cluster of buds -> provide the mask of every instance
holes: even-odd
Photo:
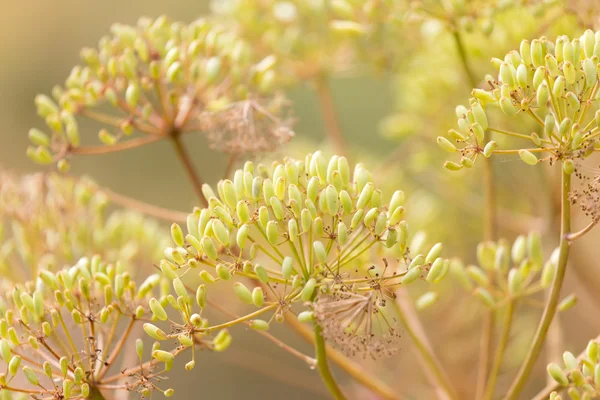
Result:
[[[396,62],[398,51],[397,40],[401,33],[406,5],[403,1],[392,0],[386,1],[370,0],[358,2],[349,0],[313,1],[290,0],[286,1],[272,0],[256,2],[239,0],[213,2],[215,12],[230,17],[240,36],[247,39],[257,51],[275,55],[283,78],[287,81],[309,80],[345,71],[359,64],[366,63],[381,68],[388,67]]]
[[[514,301],[533,295],[550,287],[556,273],[559,252],[556,248],[548,259],[544,262],[541,239],[539,233],[533,232],[526,235],[521,235],[516,238],[512,245],[503,240],[496,242],[483,242],[478,245],[477,250],[478,265],[470,265],[465,267],[460,261],[452,262],[450,271],[465,289],[473,293],[486,306],[493,309],[501,307],[508,301]],[[576,298],[573,294],[563,299],[559,306],[559,310],[564,311],[576,304]]]
[[[453,25],[452,28],[471,32],[475,30],[480,30],[487,35],[491,34],[494,30],[498,14],[514,8],[527,8],[521,12],[531,13],[537,16],[541,15],[551,6],[558,2],[553,0],[466,0],[436,1],[412,0],[411,5],[416,14],[427,19],[433,18],[440,21],[449,22]]]
[[[600,397],[600,344],[596,338],[590,341],[585,351],[578,358],[568,351],[563,354],[564,369],[556,363],[552,363],[547,366],[547,370],[549,374],[561,388],[561,390],[565,390],[571,399],[577,399],[588,400]],[[549,400],[561,400],[562,398],[556,390],[549,395]]]
[[[107,197],[91,181],[73,179],[54,174],[40,174],[18,177],[6,172],[0,172],[0,274],[14,282],[21,283],[35,278],[38,270],[45,269],[55,271],[65,265],[75,263],[79,258],[92,254],[99,254],[107,262],[121,262],[127,270],[135,271],[132,267],[160,258],[160,248],[168,242],[168,237],[154,220],[147,219],[134,212],[121,210],[110,212],[106,210],[108,203]]]
[[[172,281],[175,294],[151,300],[150,305],[158,325],[145,324],[146,331],[156,340],[177,339],[186,346],[217,331],[216,336],[206,342],[214,351],[224,350],[232,340],[227,328],[238,323],[247,323],[252,328],[265,331],[273,320],[281,323],[295,302],[307,307],[296,316],[302,322],[322,324],[324,336],[341,345],[351,343],[351,353],[364,352],[386,353],[377,337],[380,332],[386,339],[395,335],[393,319],[385,309],[387,299],[394,299],[394,289],[421,279],[437,284],[449,270],[449,261],[440,257],[442,246],[438,243],[425,255],[409,256],[403,191],[396,191],[386,203],[383,194],[372,182],[371,174],[359,163],[352,174],[346,158],[334,156],[327,160],[320,151],[306,156],[304,161],[287,159],[282,163],[276,162],[269,167],[248,162],[230,179],[219,181],[216,193],[206,184],[203,191],[210,204],[208,208],[195,210],[187,218],[187,233],[177,224],[172,225],[173,246],[166,249],[160,265],[163,275]],[[222,324],[211,325],[201,312],[211,305],[206,293],[213,286],[230,286],[238,299],[256,309],[247,315]],[[193,276],[198,276],[204,283],[193,283]],[[382,265],[372,265],[374,259],[382,260]],[[361,337],[356,340],[347,340],[348,335]],[[268,319],[257,319],[264,314],[271,314]],[[168,320],[168,330],[159,322]],[[172,314],[177,314],[181,322],[176,322]],[[340,333],[347,339],[336,340]]]
[[[129,342],[135,327],[147,313],[148,298],[152,296],[152,291],[162,283],[160,274],[152,274],[138,286],[120,263],[107,264],[97,255],[90,259],[82,258],[74,266],[54,272],[42,269],[34,279],[17,285],[7,280],[2,280],[3,293],[0,298],[0,355],[7,367],[7,372],[0,374],[0,392],[4,397],[24,393],[35,399],[49,398],[58,399],[104,398],[100,394],[107,388],[138,392],[145,396],[156,390],[160,390],[166,395],[172,394],[172,389],[162,390],[155,385],[159,372],[155,371],[157,363],[153,361],[143,362],[144,344],[139,338],[133,347]],[[115,361],[123,359],[129,363],[124,370]],[[153,352],[158,351],[159,345],[154,345]]]
[[[51,135],[34,128],[28,133],[32,144],[27,151],[28,156],[40,164],[58,163],[59,170],[69,169],[68,156],[72,154],[95,154],[126,149],[191,132],[203,131],[214,125],[210,123],[215,114],[239,102],[259,102],[268,112],[268,116],[256,111],[254,118],[267,120],[270,128],[263,131],[262,135],[274,135],[273,144],[289,140],[289,129],[279,129],[284,122],[271,116],[280,112],[281,102],[272,103],[269,97],[275,77],[270,57],[263,60],[255,59],[250,46],[225,27],[203,19],[187,24],[171,21],[164,16],[153,20],[144,17],[134,26],[116,24],[111,27],[111,35],[101,38],[98,48],[84,48],[81,53],[82,64],[73,68],[63,87],[54,87],[52,96],[38,95],[35,101],[39,115],[44,119]],[[78,117],[84,117],[103,124],[98,134],[101,146],[86,147],[81,145]],[[104,112],[114,108],[118,113]],[[131,138],[137,132],[139,137]]]
[[[475,89],[469,107],[460,106],[456,108],[459,129],[449,131],[450,140],[440,136],[437,143],[448,152],[460,152],[462,157],[459,163],[449,161],[444,165],[451,170],[458,170],[464,167],[470,168],[479,156],[490,157],[495,153],[506,154],[517,153],[526,164],[534,165],[541,161],[561,161],[565,172],[569,174],[575,172],[577,160],[587,157],[600,148],[600,112],[596,102],[599,95],[598,73],[600,50],[600,33],[587,30],[581,37],[572,39],[561,35],[554,43],[543,37],[532,41],[522,40],[519,51],[510,51],[503,60],[494,58],[491,63],[500,70],[497,78],[489,76],[485,79],[490,86],[491,90]],[[511,132],[489,126],[488,110],[498,106],[505,115],[512,118],[518,115],[525,114],[534,119],[539,127],[538,132],[528,133]],[[501,150],[497,141],[489,140],[486,131],[523,139],[532,145],[528,148],[513,150]],[[455,143],[460,145],[458,150]]]

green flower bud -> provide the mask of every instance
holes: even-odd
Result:
[[[457,171],[463,168],[463,166],[454,162],[448,161],[447,160],[444,164],[444,168],[445,168],[451,171]]]
[[[26,378],[32,385],[37,386],[39,385],[39,381],[36,374],[35,373],[32,369],[27,366],[23,366],[22,370]]]
[[[425,263],[431,263],[439,257],[443,249],[443,245],[440,243],[436,243],[430,250],[427,255],[425,259]]]
[[[407,273],[403,276],[401,280],[401,284],[406,285],[407,285],[415,281],[419,278],[421,277],[421,270],[420,266],[414,266],[413,268],[409,269]]]
[[[216,267],[216,272],[220,279],[225,280],[230,280],[232,277],[229,267],[223,264],[218,264]]]
[[[368,203],[370,200],[374,190],[374,184],[371,182],[367,182],[361,191],[357,201],[356,206],[357,209],[361,209],[365,207]]]
[[[240,282],[236,282],[233,287],[235,294],[244,302],[248,304],[253,304],[252,294],[248,288],[243,284]]]
[[[15,376],[21,363],[21,357],[19,356],[14,356],[10,361],[8,366],[8,370],[10,375]]]
[[[507,97],[501,97],[500,102],[499,102],[501,110],[508,116],[512,118],[516,116],[516,110],[511,100]]]
[[[300,296],[303,301],[310,301],[312,298],[316,285],[316,279],[312,278],[308,280],[303,289],[301,292]]]
[[[560,367],[556,364],[552,363],[547,366],[547,371],[548,373],[559,385],[564,386],[568,386],[569,382],[569,381],[567,377]]]
[[[261,287],[255,287],[252,292],[252,300],[253,304],[257,307],[262,307],[264,303],[264,295],[263,291]]]
[[[274,221],[269,221],[266,226],[266,232],[267,238],[270,244],[274,246],[277,246],[278,238],[278,227],[276,222]]]
[[[149,323],[144,323],[143,328],[146,333],[151,337],[156,340],[162,341],[163,340],[167,340],[167,336],[161,329],[154,325]]]
[[[456,152],[457,150],[456,146],[450,142],[450,141],[445,138],[441,136],[440,135],[437,139],[437,141],[438,145],[444,150],[448,152]]]
[[[537,158],[534,154],[529,151],[524,149],[520,149],[519,151],[519,155],[523,162],[530,165],[535,165],[539,162]]]
[[[576,295],[572,294],[566,297],[559,303],[558,308],[559,311],[566,311],[576,305],[578,299],[577,299]]]
[[[160,350],[154,350],[152,353],[152,357],[157,360],[161,362],[168,363],[173,361],[175,356],[171,353],[166,351]]]
[[[257,320],[252,320],[250,321],[250,325],[251,329],[265,331],[269,329],[269,323],[263,320],[255,319]]]
[[[219,332],[213,341],[214,350],[218,352],[220,352],[226,350],[229,346],[231,344],[232,338],[228,331],[225,329]]]
[[[163,321],[167,320],[168,317],[166,312],[162,306],[158,301],[156,298],[151,298],[149,302],[149,305],[154,317],[158,319]]]
[[[290,219],[288,222],[288,233],[290,241],[293,243],[298,239],[299,232],[298,227],[298,223],[297,225],[296,219]]]
[[[298,314],[298,319],[300,322],[305,323],[314,321],[314,313],[311,311],[304,311]]]
[[[214,261],[218,259],[218,254],[215,246],[214,243],[210,237],[206,236],[204,236],[201,241],[201,245],[204,252],[210,259]]]
[[[429,307],[434,304],[437,300],[438,298],[438,294],[434,292],[426,292],[417,299],[415,304],[417,309],[418,310],[422,310]]]
[[[315,241],[314,243],[313,241],[313,250],[315,255],[318,262],[322,264],[326,263],[327,253],[323,244],[319,241]]]
[[[447,271],[448,266],[442,258],[437,258],[433,263],[426,277],[427,282],[432,283],[437,282],[445,274],[445,270]]]
[[[171,233],[174,243],[178,246],[183,246],[184,244],[184,238],[183,233],[181,228],[178,224],[174,223],[173,223],[171,227]]]
[[[490,293],[485,289],[480,287],[475,289],[475,295],[487,306],[491,308],[495,306],[495,301]]]

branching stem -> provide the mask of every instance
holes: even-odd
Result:
[[[547,333],[557,309],[560,298],[560,294],[566,271],[570,248],[570,243],[567,237],[570,231],[570,225],[571,221],[570,208],[569,193],[571,186],[571,176],[563,171],[562,176],[561,199],[561,228],[559,252],[559,256],[557,268],[545,308],[530,348],[523,364],[505,397],[506,400],[512,400],[516,399],[522,390],[530,375],[543,346]]]

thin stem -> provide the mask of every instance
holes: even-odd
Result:
[[[347,373],[357,382],[369,389],[383,399],[388,400],[399,400],[403,398],[377,377],[370,374],[359,364],[351,360],[340,352],[332,348],[328,347],[327,354],[330,360]],[[315,345],[315,335],[304,325],[298,321],[295,315],[289,314],[286,317],[286,323],[307,341],[312,344]]]
[[[326,77],[322,77],[316,80],[316,91],[320,108],[324,122],[326,132],[332,144],[335,151],[340,155],[347,155],[347,148],[338,116],[335,109],[332,93]]]
[[[483,187],[484,209],[483,223],[484,225],[484,240],[488,241],[494,240],[497,234],[497,217],[493,168],[491,160],[486,158],[483,164]],[[495,320],[495,310],[486,310],[483,320],[482,333],[480,344],[480,353],[476,391],[476,398],[481,398],[484,394],[489,368],[492,350]],[[490,282],[493,277],[490,276]]]
[[[476,88],[478,83],[475,77],[475,75],[470,67],[467,56],[466,52],[465,47],[462,41],[462,38],[458,29],[453,29],[452,33],[455,42],[459,57],[466,75],[472,88]]]
[[[236,324],[244,322],[254,318],[268,311],[278,307],[280,305],[276,303],[266,306],[254,312],[222,324],[200,329],[197,331],[202,332],[210,332],[216,330],[230,327]]]
[[[68,149],[68,153],[80,155],[95,155],[106,154],[128,150],[162,140],[165,137],[152,135],[153,136],[143,136],[133,139],[128,140],[111,145],[87,146],[72,147]]]
[[[231,177],[235,167],[237,161],[238,155],[239,154],[234,153],[230,155],[225,171],[224,175],[224,179],[228,179]]]
[[[430,382],[438,389],[438,396],[442,399],[456,399],[457,395],[446,372],[445,372],[441,363],[427,339],[425,331],[421,324],[411,303],[405,299],[404,293],[398,293],[395,303],[395,307],[398,317],[416,348],[422,365]]]
[[[597,225],[598,221],[591,221],[586,227],[581,230],[576,232],[570,233],[566,237],[568,241],[572,241],[576,240],[580,238],[590,231]]]
[[[515,308],[514,300],[511,299],[507,304],[503,326],[503,330],[498,343],[494,360],[489,376],[484,397],[487,400],[492,399],[494,392],[497,380],[510,334],[514,313],[514,306]]]
[[[199,175],[196,171],[193,165],[190,157],[184,145],[183,144],[179,135],[173,135],[172,139],[175,149],[180,160],[184,166],[191,182],[197,195],[201,202],[204,207],[208,207],[208,199],[205,198],[202,190],[202,186],[203,182]]]
[[[105,366],[100,372],[96,380],[100,382],[114,362],[117,357],[120,353],[128,338],[133,328],[136,321],[133,317],[127,327],[123,335],[115,347],[112,351],[110,356],[106,361]]]
[[[571,176],[563,171],[562,176],[561,207],[561,228],[559,258],[556,273],[549,293],[548,300],[529,351],[522,366],[505,398],[507,400],[511,400],[516,399],[527,381],[542,348],[549,328],[557,309],[560,298],[560,294],[566,271],[570,248],[570,243],[567,237],[570,231],[570,208],[569,193],[571,186]]]
[[[338,386],[329,368],[327,357],[327,351],[321,328],[318,324],[315,324],[314,332],[315,342],[315,349],[317,364],[317,368],[323,380],[333,397],[337,400],[342,400],[346,398]]]
[[[88,397],[85,399],[90,400],[104,400],[106,399],[103,395],[99,389],[93,386],[90,386],[90,393]]]

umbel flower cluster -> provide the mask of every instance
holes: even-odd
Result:
[[[160,248],[167,243],[168,237],[154,220],[148,219],[133,211],[118,210],[110,211],[108,198],[92,181],[85,179],[76,180],[53,173],[29,175],[20,178],[8,172],[0,172],[0,228],[2,243],[0,250],[0,275],[16,283],[35,279],[39,271],[43,269],[55,271],[68,264],[75,264],[80,258],[95,254],[100,255],[105,262],[114,263],[118,261],[129,271],[134,271],[133,266],[160,258]]]
[[[439,282],[449,269],[449,261],[440,257],[442,246],[438,243],[426,254],[411,255],[407,246],[407,226],[404,220],[404,193],[398,190],[388,199],[373,183],[370,173],[359,163],[352,172],[345,157],[334,156],[328,160],[318,151],[302,161],[289,159],[268,167],[248,162],[234,174],[233,180],[219,181],[216,193],[208,186],[203,187],[210,207],[196,210],[188,216],[186,234],[178,224],[171,226],[174,246],[166,249],[160,268],[165,277],[172,281],[174,294],[151,300],[150,305],[157,323],[144,325],[146,332],[156,340],[178,339],[184,346],[214,334],[213,349],[218,351],[226,348],[232,340],[227,328],[243,321],[258,330],[267,330],[272,322],[282,322],[287,314],[296,314],[301,323],[314,321],[327,339],[349,354],[375,357],[394,353],[399,332],[387,302],[395,297],[393,290],[421,278],[433,283]],[[210,290],[232,290],[242,302],[255,309],[246,315],[222,324],[211,325],[202,312],[210,307]],[[228,289],[220,289],[228,280],[233,282]],[[203,283],[193,283],[198,275]],[[294,304],[302,305],[304,310],[297,309]]]
[[[459,152],[461,156],[460,163],[448,161],[445,165],[450,170],[472,167],[474,162],[481,156],[488,158],[495,154],[517,153],[526,164],[534,165],[541,161],[561,161],[566,171],[570,173],[575,171],[578,161],[590,155],[600,147],[600,112],[597,105],[598,91],[598,69],[600,50],[600,34],[588,30],[581,37],[572,39],[562,35],[553,43],[543,37],[532,41],[522,40],[519,51],[511,51],[502,59],[493,58],[492,63],[500,71],[496,77],[487,76],[486,83],[490,86],[490,90],[474,89],[469,107],[460,106],[456,108],[459,129],[449,131],[449,139],[440,136],[437,141],[443,148],[451,152]],[[528,133],[511,132],[489,125],[488,110],[499,107],[505,115],[512,118],[524,114],[536,121],[539,127],[538,132]],[[520,138],[526,141],[530,147],[513,150],[499,149],[499,141],[490,140],[486,132]]]
[[[134,352],[126,358],[124,369],[120,370],[116,361],[133,344],[128,342],[131,332],[147,312],[147,299],[161,279],[159,274],[150,275],[140,286],[136,285],[129,272],[125,271],[122,264],[105,264],[100,257],[83,258],[72,267],[62,269],[55,273],[45,270],[40,271],[35,279],[19,284],[2,279],[3,294],[0,298],[0,311],[3,317],[0,321],[0,355],[7,366],[7,372],[0,374],[1,395],[8,400],[15,394],[25,394],[36,399],[72,399],[95,398],[97,392],[108,389],[138,392],[145,396],[156,390],[160,390],[155,383],[161,377],[153,362],[143,363],[144,345],[142,339],[137,339]],[[174,391],[167,389],[163,393],[168,396]]]
[[[81,53],[82,64],[73,68],[63,87],[55,86],[51,96],[37,95],[36,102],[38,113],[45,120],[50,135],[36,128],[30,131],[31,146],[27,152],[30,158],[41,164],[59,163],[60,170],[69,169],[68,158],[71,154],[95,154],[124,150],[191,132],[208,131],[214,133],[208,137],[215,144],[220,143],[219,149],[228,152],[265,151],[289,140],[293,134],[286,123],[276,116],[285,103],[269,95],[275,76],[273,69],[274,58],[255,59],[249,45],[223,26],[203,19],[187,24],[171,21],[164,16],[154,20],[142,17],[136,26],[116,24],[111,27],[111,35],[102,38],[97,48],[84,48]],[[103,124],[97,135],[102,146],[83,146],[79,125],[80,116]],[[224,123],[219,112],[237,113],[239,121],[236,125]],[[222,136],[229,138],[220,142]]]
[[[233,27],[238,31],[240,36],[253,43],[258,51],[276,56],[280,65],[281,78],[288,82],[309,81],[325,76],[347,71],[360,64],[365,64],[381,68],[388,68],[398,62],[395,41],[402,31],[405,14],[408,8],[406,2],[395,0],[378,1],[370,0],[358,2],[345,0],[325,1],[304,1],[300,0],[278,1],[273,0],[263,1],[228,0],[212,2],[214,11],[234,21]]]
[[[155,222],[130,211],[107,212],[108,199],[91,181],[83,179],[78,181],[55,174],[39,174],[18,178],[4,171],[0,177],[0,226],[5,230],[0,253],[1,280],[0,313],[0,356],[7,370],[0,375],[0,398],[73,399],[92,398],[107,385],[114,390],[128,390],[146,394],[155,389],[154,362],[142,363],[144,345],[140,339],[133,350],[132,332],[141,330],[141,321],[148,312],[148,298],[161,281],[160,273],[149,274],[142,267],[160,256],[155,251],[168,243],[168,237]],[[145,357],[151,360],[149,350]],[[97,254],[88,259],[87,254]]]
[[[600,396],[600,352],[598,340],[591,340],[583,353],[578,357],[567,351],[563,353],[563,367],[556,363],[549,364],[547,368],[549,374],[557,383],[561,389],[567,388],[567,392],[570,398],[592,399]],[[548,396],[552,400],[560,400],[561,398],[557,392],[553,392]]]
[[[556,272],[559,250],[558,248],[554,250],[549,258],[544,262],[541,239],[539,233],[533,232],[526,236],[522,234],[516,238],[512,246],[504,240],[496,242],[481,242],[477,248],[477,256],[478,264],[465,266],[460,262],[452,262],[451,267],[451,272],[465,288],[478,297],[487,307],[496,308],[522,299],[528,296],[532,296],[549,287]],[[565,310],[574,305],[576,300],[575,296],[567,296],[559,306],[559,310]],[[490,272],[492,272],[495,279],[490,279]]]

